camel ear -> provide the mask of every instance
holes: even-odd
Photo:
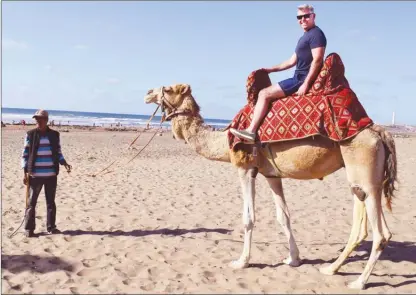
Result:
[[[189,93],[191,92],[191,88],[190,85],[186,84],[182,84],[181,86],[180,84],[180,94],[184,95]]]

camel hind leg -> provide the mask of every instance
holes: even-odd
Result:
[[[367,222],[365,212],[365,206],[364,202],[360,201],[357,196],[354,196],[354,204],[353,219],[353,223],[349,239],[346,246],[343,250],[339,257],[329,266],[320,268],[320,272],[324,274],[331,275],[335,274],[339,269],[350,254],[359,244],[366,233],[366,224]]]
[[[383,181],[385,170],[386,152],[379,134],[371,130],[367,129],[358,134],[354,139],[349,142],[341,144],[341,151],[345,165],[348,181],[352,186],[352,190],[355,195],[355,207],[358,213],[357,205],[361,206],[361,210],[366,210],[367,216],[372,228],[373,240],[372,250],[367,264],[361,276],[355,281],[348,286],[354,288],[363,289],[378,259],[391,236],[382,211],[381,202],[383,185]],[[366,226],[365,222],[366,216],[363,214],[355,214],[352,233],[349,240],[355,241],[351,236],[356,236],[355,243],[350,241],[339,258],[327,269],[329,273],[337,271],[359,241],[361,230],[365,235],[365,228],[360,230],[362,226]]]
[[[368,197],[365,201],[365,205],[370,223],[372,228],[373,238],[373,242],[370,256],[366,266],[363,272],[357,280],[349,284],[349,288],[360,289],[364,289],[365,285],[367,282],[375,265],[388,242],[391,237],[391,234],[388,228],[382,211],[381,200],[381,190],[374,190]]]

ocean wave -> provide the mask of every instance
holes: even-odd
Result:
[[[49,122],[54,121],[54,125],[67,125],[90,126],[99,126],[108,127],[117,125],[130,127],[135,126],[145,126],[147,123],[150,117],[142,115],[129,115],[129,117],[121,117],[110,116],[114,114],[108,114],[108,117],[103,115],[102,117],[94,116],[79,115],[68,113],[68,114],[50,115]],[[22,119],[28,124],[36,124],[35,120],[32,118],[33,114],[23,113],[4,112],[3,108],[2,119],[3,123],[19,123]],[[210,125],[216,128],[222,128],[228,125],[228,121],[225,120],[205,119],[206,124]],[[154,117],[148,125],[155,126],[160,125],[160,117]],[[161,125],[167,127],[172,124],[169,122],[165,122]],[[130,118],[134,116],[136,118]]]

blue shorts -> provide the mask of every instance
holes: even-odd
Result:
[[[303,83],[306,77],[307,76],[303,75],[295,74],[294,77],[278,82],[279,85],[283,91],[286,97],[287,96],[294,94],[300,87]]]

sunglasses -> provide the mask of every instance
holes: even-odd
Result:
[[[312,14],[313,13],[307,13],[309,14],[299,15],[298,14],[297,19],[300,20],[301,20],[302,18],[309,19]]]

